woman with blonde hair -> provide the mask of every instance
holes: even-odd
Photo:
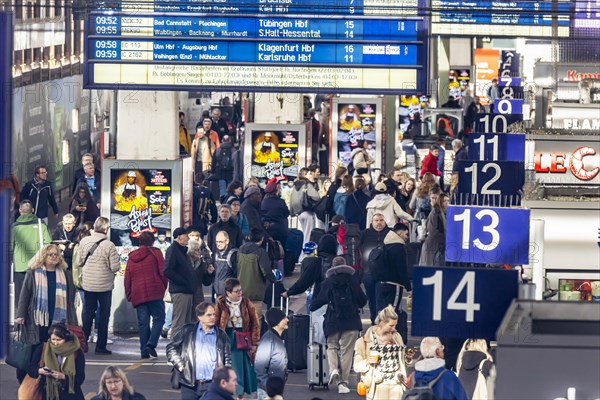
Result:
[[[354,350],[355,354],[353,366],[354,370],[362,375],[362,380],[368,387],[366,396],[367,400],[401,399],[403,394],[407,375],[406,366],[412,357],[405,352],[406,348],[401,336],[395,329],[399,318],[391,304],[379,312],[375,321],[375,325],[369,328],[365,334],[356,341]]]
[[[36,345],[33,352],[49,339],[48,332],[51,325],[66,321],[67,325],[77,326],[78,322],[74,302],[70,300],[74,297],[75,289],[72,279],[71,274],[67,272],[67,264],[61,255],[59,247],[54,244],[47,244],[39,250],[33,258],[29,261],[18,303],[15,322],[23,326],[22,339],[27,344]],[[24,373],[17,373],[18,377],[24,377]]]
[[[125,373],[122,369],[112,366],[108,366],[104,371],[100,379],[98,394],[91,399],[94,400],[146,400],[145,396],[139,393],[135,392],[134,388],[129,383]]]
[[[457,375],[469,399],[480,400],[484,400],[488,399],[487,382],[493,367],[493,359],[488,350],[487,342],[482,339],[467,339],[464,343],[457,359]],[[481,373],[483,379],[479,379]]]

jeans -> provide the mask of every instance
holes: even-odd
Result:
[[[161,299],[139,304],[136,308],[140,338],[140,348],[142,353],[145,353],[146,347],[156,348],[165,320],[165,310],[164,303]],[[150,326],[150,319],[152,316],[152,329]]]
[[[96,343],[96,349],[106,349],[108,330],[108,326],[110,317],[110,313],[112,298],[112,291],[98,292],[94,292],[84,291],[85,295],[85,305],[83,311],[83,329],[86,339],[89,340],[92,323],[96,315],[96,312],[99,307],[98,315],[99,313],[98,334],[98,339]]]
[[[225,196],[227,187],[231,182],[230,180],[219,179],[218,181],[220,196],[221,197]]]
[[[173,308],[172,303],[166,303],[166,314],[165,319],[164,328],[169,329],[171,329],[172,325],[173,312]]]
[[[376,291],[376,282],[372,278],[369,272],[365,272],[363,276],[363,284],[365,288],[366,294],[368,298],[368,302],[371,322],[373,325],[377,314]]]

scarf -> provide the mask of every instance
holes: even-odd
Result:
[[[67,317],[67,286],[65,272],[60,268],[56,268],[56,277],[55,308],[52,321],[49,321],[48,298],[48,284],[46,270],[46,266],[34,270],[35,287],[34,300],[34,308],[33,312],[35,325],[47,327],[51,325],[51,322],[59,322],[66,321]]]
[[[241,309],[240,304],[241,306],[242,299],[236,302],[231,301],[230,299],[226,298],[226,301],[229,309],[230,317],[230,318],[232,325],[237,326],[235,325],[241,326],[242,321],[241,318]]]
[[[49,339],[44,349],[43,357],[44,365],[54,371],[62,372],[68,378],[69,384],[69,394],[75,394],[74,381],[76,371],[75,364],[75,357],[74,353],[80,349],[80,343],[75,336],[72,341],[67,341],[59,346],[54,346]],[[46,376],[46,400],[59,400],[61,384],[59,380]],[[63,359],[60,365],[56,356],[61,356]]]

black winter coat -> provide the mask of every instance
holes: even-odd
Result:
[[[472,399],[478,377],[478,371],[480,363],[486,358],[485,354],[479,351],[465,351],[462,358],[460,370],[458,373],[458,377],[469,399]],[[487,379],[490,374],[490,370],[493,364],[488,360],[482,364],[482,374]]]
[[[233,181],[233,162],[234,152],[233,143],[229,142],[222,142],[219,148],[215,152],[211,166],[211,173],[213,174],[213,178],[217,180],[222,180]],[[222,168],[221,159],[223,156],[223,154],[228,150],[231,157],[231,169],[226,169]]]
[[[288,235],[288,224],[289,210],[284,200],[277,196],[272,196],[268,195],[262,200],[261,207],[261,214],[268,234],[276,240],[280,241],[283,247],[284,246]]]
[[[166,350],[167,359],[171,363],[181,372],[180,379],[180,383],[187,386],[194,387],[196,378],[195,364],[196,352],[195,344],[197,331],[199,323],[185,325],[176,333],[171,342],[167,345]],[[225,366],[231,366],[231,346],[227,334],[216,326],[214,328],[217,334],[216,349],[217,358],[216,363],[216,367]]]
[[[313,298],[319,293],[322,280],[322,261],[320,257],[311,257],[305,257],[302,262],[301,274],[297,281],[289,288],[287,292],[289,296],[292,296],[300,294],[307,290],[314,284],[313,293]]]
[[[60,392],[60,400],[72,400],[83,399],[84,397],[81,386],[85,380],[85,358],[83,353],[80,349],[75,353],[75,365],[74,388],[74,393],[70,394],[68,390],[69,388],[69,379],[67,376],[62,386],[62,390]],[[42,357],[42,353],[44,346],[40,344],[35,350],[32,356],[31,362],[28,368],[28,375],[33,378],[41,377],[40,384],[42,396],[42,400],[46,400],[46,381],[47,377],[38,373],[39,367],[39,363]]]
[[[48,217],[48,203],[52,208],[55,214],[59,214],[59,209],[54,196],[54,192],[50,181],[43,181],[36,184],[34,179],[25,184],[21,191],[20,200],[30,200],[35,210],[34,211],[37,217],[42,219]]]
[[[326,194],[326,208],[329,218],[330,221],[336,214],[334,210],[334,201],[335,195],[337,191],[341,186],[341,179],[337,179],[331,184]]]
[[[345,211],[346,218],[345,222],[348,224],[357,224],[361,230],[366,228],[367,211],[366,207],[371,198],[361,190],[357,190],[350,195],[349,196],[346,202]]]
[[[187,248],[175,241],[168,248],[165,255],[164,274],[169,279],[169,292],[172,294],[179,293],[190,294],[194,294],[196,287],[196,275],[191,262],[187,256]]]
[[[74,172],[73,182],[72,187],[71,195],[73,196],[75,193],[77,185],[80,180],[85,177],[85,173],[83,168],[80,168]],[[97,169],[95,169],[94,174],[95,181],[99,187],[101,180],[101,172]]]
[[[261,206],[260,202],[255,203],[250,199],[246,199],[241,205],[240,212],[246,216],[248,220],[250,230],[255,229],[259,229],[264,231],[264,228],[261,216],[260,210]]]
[[[367,302],[367,297],[361,288],[360,284],[354,275],[354,268],[344,265],[331,268],[327,271],[327,277],[321,284],[321,289],[317,296],[313,298],[310,307],[310,311],[315,311],[325,305],[330,304],[331,295],[334,286],[340,284],[349,285],[355,302],[356,312],[352,318],[348,319],[342,319],[335,315],[331,307],[328,307],[324,317],[323,329],[326,337],[339,332],[354,331],[361,331],[362,325],[359,309],[365,306]]]
[[[371,251],[379,244],[383,242],[387,234],[391,229],[387,226],[381,231],[379,232],[372,228],[372,226],[367,229],[363,231],[361,236],[359,245],[361,256],[361,266],[365,272],[368,272],[369,270],[368,258]]]
[[[58,224],[52,236],[52,241],[68,241],[72,243],[76,242],[79,231],[75,226],[69,233],[64,229],[61,220]],[[63,252],[63,257],[67,263],[69,271],[72,269],[73,248],[68,245],[71,243],[67,243]]]
[[[384,247],[385,251],[386,267],[381,275],[377,276],[373,275],[374,280],[386,282],[392,282],[400,284],[405,287],[407,291],[412,291],[411,283],[408,272],[407,262],[407,258],[404,241],[394,232],[390,230],[384,241],[385,245]]]
[[[202,398],[202,400],[234,400],[233,396],[229,393],[220,387],[218,382],[212,382],[207,391]]]
[[[207,237],[207,245],[212,252],[216,251],[216,236],[219,231],[224,231],[228,233],[229,237],[229,244],[230,248],[234,248],[238,249],[243,243],[243,237],[241,229],[231,218],[226,222],[222,222],[224,221],[220,220],[209,227]]]

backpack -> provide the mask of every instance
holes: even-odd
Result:
[[[354,298],[349,282],[337,282],[333,284],[331,292],[329,294],[329,299],[328,312],[331,312],[336,319],[349,320],[358,314],[358,309],[355,305]]]
[[[214,266],[215,266],[213,287],[216,293],[220,294],[224,294],[224,286],[225,280],[231,277],[237,277],[237,273],[236,269],[232,264],[232,259],[233,255],[237,252],[237,249],[231,249],[223,259],[216,251]],[[223,260],[228,265],[224,267],[222,264]]]
[[[232,148],[228,147],[221,147],[220,149],[219,156],[217,159],[217,167],[222,170],[229,171],[233,170],[233,165]]]
[[[348,197],[348,195],[346,194],[340,193],[336,193],[334,197],[333,205],[334,213],[343,217],[345,216],[345,208]]]
[[[214,201],[210,195],[210,192],[201,188],[199,192],[197,210],[198,215],[206,219],[210,219],[209,215],[211,209],[214,205]]]
[[[487,382],[486,378],[483,374],[483,365],[487,359],[483,359],[480,363],[477,370],[477,378],[476,383],[473,394],[471,398],[474,399],[488,399],[488,393]],[[459,373],[460,375],[460,370]]]
[[[305,193],[305,187],[303,184],[298,190],[295,185],[290,192],[290,212],[292,216],[296,216],[300,215],[303,211],[302,202],[303,204],[303,197]]]
[[[411,376],[410,383],[410,387],[405,391],[403,395],[402,400],[439,400],[437,396],[433,392],[433,388],[435,385],[447,371],[445,369],[440,372],[438,376],[431,381],[425,386],[414,386],[414,371]]]
[[[348,173],[350,176],[354,175],[355,169],[354,164],[352,159],[348,165],[347,167]]]
[[[322,279],[323,281],[326,277],[326,272],[331,268],[332,262],[332,258],[328,257],[319,257],[321,260],[321,271]]]
[[[386,267],[386,256],[387,252],[383,242],[377,245],[369,254],[368,258],[369,270],[374,281],[378,281],[382,279],[380,279],[385,273]]]
[[[360,264],[360,252],[359,247],[361,235],[361,232],[358,224],[345,224],[344,240],[345,242],[345,252],[347,261],[350,266],[357,268]]]

